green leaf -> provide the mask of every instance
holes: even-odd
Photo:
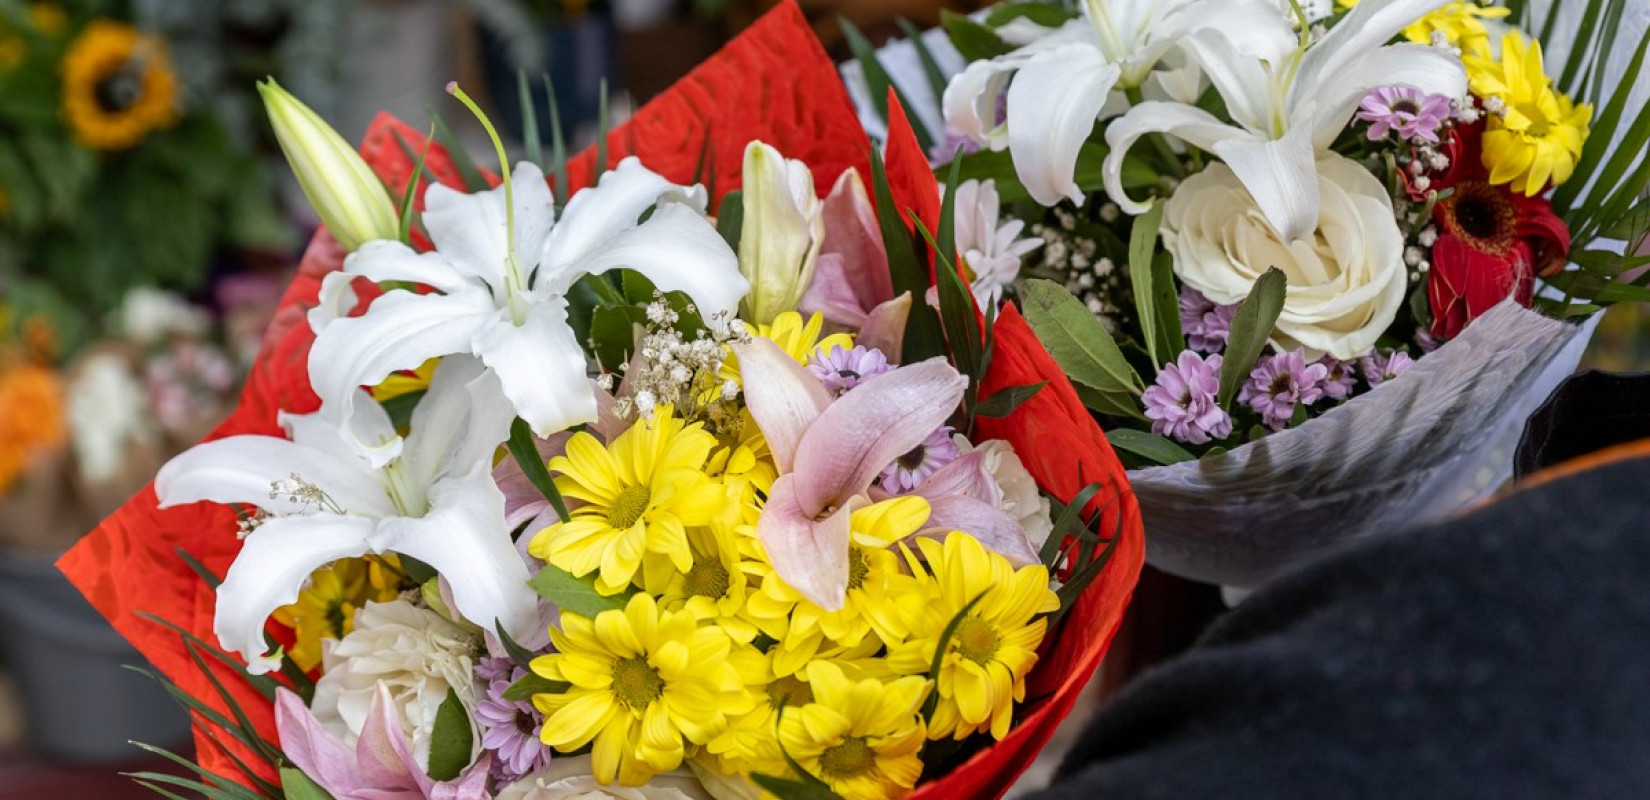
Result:
[[[1053,572],[1057,564],[1064,540],[1075,533],[1087,532],[1082,516],[1082,511],[1099,491],[1104,488],[1104,484],[1094,482],[1085,487],[1075,496],[1069,504],[1064,504],[1050,497],[1052,522],[1051,531],[1040,552],[1040,561]]]
[[[448,695],[438,709],[431,734],[428,773],[430,778],[437,781],[448,781],[457,778],[470,763],[473,740],[471,722],[455,689],[449,689]]]
[[[1567,292],[1571,297],[1601,303],[1632,302],[1650,302],[1650,288],[1611,280],[1589,273],[1571,271],[1558,274],[1546,279],[1549,284]]]
[[[889,119],[888,92],[891,87],[902,106],[908,111],[907,117],[923,151],[927,152],[933,148],[935,141],[918,115],[909,113],[913,106],[905,94],[893,81],[877,57],[874,47],[846,17],[839,17],[839,22],[845,38],[856,59],[861,66],[870,93],[873,106],[880,118],[885,122]]]
[[[1231,326],[1220,379],[1219,404],[1228,409],[1232,398],[1251,372],[1272,332],[1277,318],[1281,312],[1287,291],[1287,278],[1276,267],[1270,269],[1256,281],[1249,294],[1236,311]]]
[[[912,363],[943,354],[944,347],[937,313],[923,300],[929,285],[929,269],[917,259],[911,235],[895,205],[885,166],[877,149],[872,147],[871,154],[875,208],[889,263],[890,275],[896,296],[909,293],[913,299],[907,321],[901,363]]]
[[[822,782],[813,783],[757,773],[750,773],[750,779],[759,787],[780,800],[843,800],[837,794],[830,790],[828,786]]]
[[[1128,263],[1136,309],[1147,348],[1154,369],[1161,369],[1168,359],[1173,359],[1180,349],[1168,341],[1159,319],[1160,314],[1173,313],[1178,321],[1178,306],[1173,310],[1158,308],[1159,293],[1154,289],[1154,280],[1158,275],[1153,266],[1153,255],[1157,248],[1158,236],[1165,204],[1157,201],[1144,213],[1134,218],[1128,250]]]
[[[555,95],[554,86],[548,73],[542,73],[542,83],[546,95],[552,140],[552,159],[554,168],[555,188],[558,197],[563,197],[562,204],[566,202],[565,197],[571,193],[571,187],[567,165],[567,155],[563,128]]]
[[[921,65],[932,94],[936,101],[942,98],[948,82],[934,55],[924,39],[921,31],[907,19],[899,17],[896,22],[916,50]]]
[[[564,522],[570,518],[566,505],[548,470],[546,463],[537,450],[531,426],[519,417],[512,422],[507,448],[524,475],[556,511],[559,519]]]
[[[946,10],[941,10],[941,22],[954,46],[966,61],[970,62],[990,59],[1011,52],[1014,48],[1003,40],[994,30],[978,23],[966,16]]]
[[[590,336],[593,352],[603,369],[611,371],[628,362],[634,349],[636,325],[645,325],[646,319],[644,310],[634,305],[604,305],[594,309],[591,322]],[[601,276],[591,276],[599,280]]]
[[[281,785],[287,800],[334,800],[330,794],[323,789],[300,770],[294,767],[283,767],[280,771]]]
[[[543,147],[538,128],[537,114],[531,98],[531,85],[524,70],[517,69],[517,78],[518,100],[523,129],[523,142],[526,160],[543,168]]]
[[[426,135],[424,145],[420,150],[400,203],[398,240],[406,244],[410,244],[410,234],[413,228],[414,217],[416,212],[415,201],[420,182],[426,166],[427,158],[433,139],[434,130],[433,126]],[[410,151],[410,144],[406,142],[399,132],[393,133],[403,150]]]
[[[1196,459],[1197,457],[1174,442],[1164,437],[1133,429],[1117,429],[1106,432],[1107,440],[1116,449],[1125,451],[1160,465],[1167,465]]]
[[[1650,36],[1642,41],[1623,75],[1624,80],[1602,108],[1591,126],[1591,132],[1569,180],[1555,190],[1551,199],[1552,206],[1562,215],[1567,214],[1585,186],[1589,185],[1594,170],[1602,163],[1624,115],[1631,91],[1643,67],[1647,52],[1650,48]]]
[[[599,92],[597,130],[597,138],[595,143],[596,153],[596,177],[598,178],[609,170],[607,146],[609,131],[608,102],[608,87],[605,76],[599,81]]]
[[[975,409],[976,415],[992,418],[1006,418],[1032,397],[1046,385],[1046,380],[1033,384],[1012,386],[999,390],[978,403]]]
[[[999,28],[1017,19],[1026,19],[1033,23],[1042,27],[1059,27],[1076,17],[1059,3],[1030,2],[1002,3],[994,6],[986,18],[986,25],[992,28]]]
[[[1039,339],[1072,380],[1103,393],[1141,394],[1142,389],[1140,377],[1126,359],[1110,334],[1085,305],[1059,284],[1044,279],[1032,279],[1022,286],[1022,305],[1026,319]]]
[[[222,579],[182,547],[174,547],[174,552],[191,568],[202,581],[215,591],[222,583]]]
[[[1557,83],[1573,96],[1577,94],[1575,80],[1580,77],[1580,69],[1590,55],[1598,52],[1594,45],[1594,34],[1601,16],[1601,0],[1588,0],[1588,5],[1580,18],[1581,22],[1571,47],[1570,52]]]
[[[257,788],[253,789],[243,786],[238,782],[202,767],[196,762],[165,749],[138,742],[131,742],[135,747],[168,760],[198,775],[202,778],[230,790],[238,790],[253,798],[261,798],[279,791],[279,787],[275,786],[267,781],[253,777]]]
[[[717,211],[716,227],[718,231],[734,252],[738,252],[741,239],[743,223],[743,213],[742,190],[733,190],[724,195]]]
[[[1569,253],[1569,260],[1591,273],[1611,277],[1650,264],[1650,255],[1630,256],[1604,250],[1586,250]]]
[[[411,416],[417,405],[427,392],[427,389],[418,389],[395,396],[380,402],[395,428],[404,429],[410,426]]]
[[[1081,383],[1073,382],[1074,389],[1085,407],[1097,413],[1115,417],[1130,418],[1145,422],[1149,421],[1143,414],[1136,396],[1128,392],[1104,392]]]
[[[628,601],[628,594],[602,595],[596,590],[594,573],[581,579],[558,567],[546,565],[528,584],[542,597],[557,605],[561,610],[592,619],[604,611],[624,609]]]
[[[540,694],[561,694],[567,692],[571,687],[570,683],[550,680],[530,671],[520,679],[511,684],[501,696],[507,700],[521,702],[530,702],[533,695]]]
[[[1004,206],[1030,200],[1030,194],[1019,178],[1009,151],[982,150],[960,156],[953,161],[963,163],[960,175],[961,179],[993,180],[999,195],[999,200]],[[1092,193],[1103,189],[1103,164],[1109,150],[1103,141],[1093,137],[1080,148],[1074,179],[1081,190]],[[1155,186],[1162,180],[1159,173],[1143,161],[1132,155],[1126,155],[1123,160],[1121,180],[1126,190]]]
[[[534,657],[533,653],[518,643],[504,628],[501,621],[495,619],[495,632],[510,659],[514,665],[523,669],[530,669],[530,664]]]

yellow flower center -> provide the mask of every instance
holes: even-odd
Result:
[[[829,779],[844,779],[856,777],[874,769],[876,765],[875,754],[863,737],[850,737],[838,744],[824,750],[820,757],[822,777]]]
[[[869,561],[863,551],[857,547],[851,547],[849,555],[849,575],[847,589],[858,589],[862,587],[870,571]]]
[[[969,616],[960,623],[954,633],[954,643],[960,656],[983,666],[994,660],[1001,644],[1001,637],[995,626],[976,616]]]
[[[343,598],[336,598],[329,601],[326,608],[325,616],[328,629],[333,632],[333,638],[341,639],[348,633],[347,626],[349,620],[345,614]]]
[[[625,530],[636,524],[648,507],[651,500],[651,492],[647,486],[637,485],[623,489],[608,508],[607,521],[614,529]]]
[[[1529,121],[1529,125],[1524,131],[1525,135],[1534,138],[1541,138],[1547,136],[1550,131],[1550,122],[1536,103],[1532,102],[1516,103],[1516,110]]]
[[[772,708],[797,708],[812,702],[814,698],[812,690],[807,683],[803,682],[793,675],[781,677],[768,684],[766,691]]]
[[[695,562],[694,566],[686,573],[683,590],[687,596],[700,596],[712,598],[722,598],[727,592],[730,585],[729,572],[719,559],[712,558]]]
[[[612,692],[619,701],[633,710],[642,710],[663,695],[664,682],[643,656],[616,660],[613,670]]]

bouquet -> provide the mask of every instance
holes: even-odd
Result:
[[[1040,248],[1012,254],[993,241],[968,252],[967,263],[1008,264],[976,271],[977,280],[1020,298],[1027,318],[1121,450],[1150,528],[1151,563],[1187,577],[1247,587],[1347,537],[1444,517],[1493,491],[1510,477],[1511,455],[1526,417],[1577,361],[1602,306],[1650,298],[1641,276],[1650,162],[1643,157],[1650,120],[1632,90],[1643,83],[1644,49],[1637,38],[1618,34],[1628,3],[1556,3],[1544,16],[1532,4],[1453,1],[1096,0],[1081,4],[1008,4],[973,18],[946,16],[949,44],[928,34],[880,56],[862,41],[844,74],[862,98],[884,91],[932,99],[926,143],[943,172],[991,181],[1001,213],[1022,222]],[[1566,37],[1574,39],[1561,61],[1543,56]]]
[[[529,135],[526,160],[488,174],[466,155],[381,116],[358,155],[311,112],[272,83],[262,87],[284,149],[327,227],[316,235],[229,422],[161,469],[156,481],[60,562],[73,581],[155,664],[165,685],[197,714],[197,779],[141,773],[144,783],[233,798],[644,797],[994,797],[1006,790],[1068,713],[1112,636],[1144,556],[1137,507],[1105,437],[1017,311],[977,305],[958,264],[959,187],[940,188],[897,104],[886,153],[871,149],[831,65],[795,6],[783,5],[581,157],[565,159],[552,112],[549,149]],[[827,323],[819,305],[857,314],[854,324]],[[522,80],[524,119],[538,121]]]

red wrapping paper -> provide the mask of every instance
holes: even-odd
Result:
[[[1120,464],[1065,378],[1016,312],[1006,308],[997,328],[997,352],[984,384],[986,393],[1008,386],[1049,381],[1043,390],[1005,419],[980,421],[981,436],[1009,440],[1040,485],[1064,501],[1095,480],[1115,488],[1098,496],[1091,508],[1103,508],[1103,531],[1118,530],[1120,538],[1106,569],[1078,602],[1031,677],[1027,702],[1016,727],[1005,740],[979,753],[947,777],[919,788],[914,799],[996,798],[1012,784],[1067,715],[1115,632],[1145,557],[1139,513]],[[609,161],[637,153],[649,167],[680,183],[693,181],[707,136],[711,141],[705,180],[719,196],[737,187],[745,142],[758,138],[809,164],[822,193],[850,166],[869,176],[867,142],[833,65],[795,5],[784,3],[609,136]],[[203,503],[160,511],[151,485],[110,516],[58,562],[60,569],[156,668],[209,707],[225,710],[210,682],[197,670],[177,635],[136,615],[141,612],[161,617],[211,643],[214,595],[176,552],[181,548],[221,576],[239,551],[234,514],[225,506]],[[277,412],[308,413],[319,405],[307,377],[307,356],[314,337],[305,319],[325,274],[341,267],[343,252],[322,230],[312,242],[271,326],[235,411],[208,439],[246,433],[280,435]],[[362,154],[399,197],[414,167],[396,136],[416,151],[425,144],[422,132],[380,114],[363,143]],[[898,201],[934,226],[939,206],[925,158],[912,136],[889,146],[889,170]],[[272,706],[216,663],[213,672],[230,690],[258,732],[275,742]],[[240,780],[236,766],[205,734],[197,733],[197,753],[204,769]],[[439,146],[432,146],[424,177],[459,187],[457,171]],[[591,149],[569,162],[570,180],[576,188],[590,184],[596,156]],[[254,766],[258,759],[231,743],[237,757]]]

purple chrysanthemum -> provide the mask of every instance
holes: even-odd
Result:
[[[1246,403],[1262,416],[1263,422],[1274,430],[1280,430],[1287,426],[1294,415],[1297,406],[1309,406],[1325,396],[1321,385],[1329,371],[1320,363],[1306,364],[1300,350],[1262,357],[1240,392],[1239,400]]]
[[[1367,133],[1370,140],[1377,141],[1385,137],[1389,131],[1395,131],[1405,140],[1419,139],[1434,143],[1440,142],[1438,131],[1452,112],[1451,100],[1443,95],[1424,94],[1410,87],[1392,86],[1375,89],[1363,98],[1355,118],[1373,123]]]
[[[1360,358],[1360,365],[1364,378],[1372,388],[1405,372],[1414,365],[1414,361],[1405,351],[1396,350],[1388,354],[1377,353]]]
[[[1226,438],[1232,432],[1232,421],[1217,400],[1222,359],[1221,355],[1211,355],[1205,358],[1189,350],[1181,353],[1176,362],[1169,363],[1158,373],[1154,385],[1146,389],[1143,395],[1146,416],[1152,420],[1152,433],[1166,435],[1183,443],[1198,444]]]
[[[1332,400],[1339,401],[1347,399],[1351,394],[1356,382],[1356,375],[1353,362],[1339,360],[1326,355],[1316,363],[1325,367],[1325,376],[1318,386],[1325,396]]]
[[[476,703],[475,715],[482,731],[482,747],[497,754],[492,766],[493,776],[498,784],[511,783],[548,765],[552,751],[539,739],[539,730],[543,723],[544,716],[530,702],[507,700],[503,695],[512,682],[526,675],[526,671],[516,668],[509,674],[491,682],[484,697]]]
[[[515,667],[513,662],[509,658],[485,656],[477,659],[473,672],[476,679],[485,685],[489,685],[495,681],[510,678]]]
[[[1231,323],[1239,304],[1218,305],[1190,287],[1183,287],[1179,296],[1179,306],[1183,332],[1191,349],[1207,354],[1223,351],[1229,335]]]
[[[897,458],[883,470],[880,476],[880,482],[883,489],[896,494],[903,494],[914,490],[935,471],[960,457],[960,449],[952,438],[953,428],[942,425],[928,436],[921,444]]]
[[[879,349],[856,346],[850,349],[834,344],[827,352],[816,351],[810,358],[808,368],[830,391],[841,393],[853,388],[866,379],[895,369]]]

